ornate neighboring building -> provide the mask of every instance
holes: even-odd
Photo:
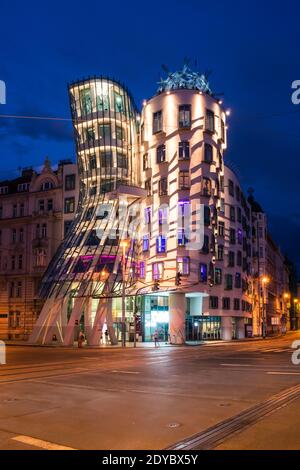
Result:
[[[77,166],[69,161],[61,161],[56,170],[51,169],[50,161],[46,159],[41,172],[37,172],[30,168],[22,170],[21,176],[17,178],[0,182],[0,339],[28,339],[44,302],[39,297],[40,283],[45,270],[61,242],[73,218],[78,201],[78,187]]]

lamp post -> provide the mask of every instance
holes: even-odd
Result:
[[[126,289],[125,291],[126,269],[126,249],[128,245],[128,241],[126,240],[122,240],[120,244],[120,246],[122,249],[122,305],[121,334],[121,341],[122,347],[126,348],[126,310],[125,297]]]
[[[292,329],[291,326],[291,317],[290,302],[291,294],[289,292],[285,292],[287,293],[284,293],[283,297],[285,301],[286,306],[287,318],[286,323],[286,325],[288,320],[290,323],[290,329]],[[287,330],[287,327],[286,328]]]
[[[267,308],[266,295],[267,297],[266,287],[270,281],[269,277],[265,275],[264,275],[261,280],[263,295],[263,306],[262,313],[263,311],[262,326],[262,333],[263,339],[265,339],[267,334]]]

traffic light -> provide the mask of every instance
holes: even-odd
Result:
[[[152,288],[152,291],[158,291],[160,287],[159,280],[155,280],[154,284]]]
[[[176,286],[180,286],[181,284],[181,276],[182,276],[181,272],[177,272],[176,276],[175,283]]]

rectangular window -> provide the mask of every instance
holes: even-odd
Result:
[[[234,267],[235,263],[235,252],[231,251],[229,251],[228,256],[228,267]]]
[[[124,130],[122,126],[116,126],[116,137],[117,145],[121,147],[122,147],[125,140],[125,134]]]
[[[149,158],[148,153],[147,153],[143,155],[143,169],[144,171],[148,169],[149,169]]]
[[[11,269],[14,270],[15,270],[16,266],[16,259],[15,255],[12,255],[11,258]]]
[[[146,274],[145,263],[144,261],[140,261],[139,266],[139,276],[141,279],[145,279]]]
[[[154,113],[153,114],[153,134],[157,133],[162,131],[163,127],[162,111],[161,110]]]
[[[220,237],[224,237],[225,233],[225,223],[221,221],[218,224],[218,234]]]
[[[225,277],[225,289],[228,290],[232,290],[233,286],[233,278],[231,274],[226,274]]]
[[[16,229],[12,229],[12,243],[15,243],[16,242],[16,238],[17,230]]]
[[[22,298],[22,281],[18,281],[17,283],[16,290],[16,297],[20,298],[21,296]]]
[[[125,169],[127,169],[128,165],[128,163],[127,156],[121,153],[117,153],[117,164],[118,168]]]
[[[97,155],[93,154],[89,156],[89,167],[90,171],[95,170],[97,167],[97,163],[96,156]],[[74,181],[74,185],[75,187],[75,183]]]
[[[223,260],[224,252],[224,246],[222,245],[218,245],[217,255],[217,259],[220,261]]]
[[[145,252],[149,251],[149,235],[144,235],[142,241],[142,248],[143,252]]]
[[[160,207],[158,210],[158,221],[160,226],[168,223],[168,207]]]
[[[47,202],[47,209],[48,211],[52,211],[53,209],[53,201],[52,199],[48,199]]]
[[[151,196],[151,178],[150,178],[146,180],[145,183],[145,188],[147,192],[147,196]]]
[[[225,124],[223,120],[221,120],[221,138],[222,142],[225,142]]]
[[[76,178],[75,174],[70,174],[65,176],[65,190],[67,191],[76,189],[75,188],[75,184]]]
[[[21,253],[18,257],[18,269],[22,269],[23,267],[23,256]]]
[[[15,203],[13,206],[13,217],[17,217],[17,206]]]
[[[40,212],[44,212],[45,208],[45,204],[44,200],[39,200],[38,203],[38,208]]]
[[[216,296],[210,296],[209,299],[209,307],[212,309],[218,309],[218,297]]]
[[[151,223],[151,207],[147,207],[146,209],[145,207],[144,214],[144,220],[146,225],[152,224]]]
[[[205,143],[204,146],[204,162],[208,163],[212,163],[213,159],[213,148],[211,144]]]
[[[230,244],[234,245],[236,242],[236,233],[235,229],[232,229],[231,227],[230,232]]]
[[[230,207],[230,221],[236,222],[235,221],[235,207],[231,206]]]
[[[20,203],[19,210],[19,216],[22,217],[23,217],[25,212],[24,209],[24,203]]]
[[[73,197],[69,198],[65,198],[64,205],[64,213],[74,213],[75,209],[75,198]]]
[[[185,234],[185,230],[182,228],[178,228],[177,237],[178,246],[185,246],[188,241],[188,239]]]
[[[111,141],[111,125],[109,124],[103,124],[99,125],[99,135],[100,145],[110,145]]]
[[[24,241],[24,232],[23,228],[20,228],[19,233],[19,242],[23,243],[22,242]]]
[[[101,167],[105,168],[109,168],[113,166],[113,155],[111,151],[101,151],[100,154]]]
[[[190,273],[190,258],[188,257],[177,257],[177,272],[181,273],[184,276],[188,276]]]
[[[72,223],[72,221],[65,221],[64,224],[64,237],[66,237],[66,236],[69,231],[70,227]]]
[[[242,266],[242,252],[239,250],[237,253],[237,266]]]
[[[168,186],[167,179],[168,178],[164,177],[159,181],[159,194],[160,196],[164,196],[168,195]]]
[[[202,196],[209,197],[211,196],[211,181],[210,179],[206,177],[202,177],[202,182],[201,187],[202,185],[201,192]]]
[[[243,241],[243,233],[241,229],[238,229],[237,234],[237,238],[238,244],[242,245]]]
[[[43,223],[41,229],[41,236],[42,238],[46,238],[47,236],[47,224],[45,223]]]
[[[187,128],[187,129],[191,127],[191,105],[187,104],[188,105],[180,105],[179,108],[179,115],[178,124],[179,128]]]
[[[234,185],[233,181],[229,179],[228,182],[228,192],[230,196],[234,197]]]
[[[202,250],[201,250],[203,254],[208,254],[209,252],[209,239],[208,235],[204,235],[203,245]]]
[[[158,254],[161,253],[165,253],[166,251],[166,240],[165,236],[161,235],[159,235],[156,239],[156,251]]]
[[[7,194],[8,192],[8,186],[1,186],[0,189],[0,194]]]
[[[91,89],[87,88],[80,91],[80,98],[82,110],[83,114],[86,114],[91,113],[92,109],[92,102],[90,90]]]
[[[166,161],[166,156],[165,145],[161,145],[157,147],[156,152],[156,160],[158,164]]]
[[[180,141],[178,145],[178,156],[180,160],[189,160],[190,158],[190,145],[188,141]]]
[[[164,266],[163,262],[156,262],[152,264],[152,279],[155,280],[159,280],[163,279],[163,276]]]
[[[240,310],[240,299],[236,298],[234,298],[234,310]]]
[[[241,288],[241,274],[237,272],[235,275],[235,288]]]
[[[224,310],[229,310],[230,308],[230,298],[228,297],[224,297],[223,300],[223,304],[222,306]]]
[[[204,206],[204,224],[205,226],[209,226],[211,221],[211,214],[210,207],[208,206]]]
[[[216,285],[218,285],[222,284],[222,269],[220,268],[215,268],[215,277],[214,281]]]
[[[189,189],[190,187],[190,174],[188,170],[183,170],[179,171],[179,188],[180,190]]]
[[[88,127],[86,130],[86,139],[88,143],[89,144],[93,145],[95,140],[95,129],[92,127]]]
[[[204,283],[207,282],[207,264],[205,263],[200,263],[199,268],[199,281]]]
[[[214,112],[208,109],[206,111],[205,127],[206,131],[212,132],[212,134],[215,130],[215,125]]]
[[[123,97],[119,94],[120,93],[114,92],[114,97],[115,111],[121,113],[123,112],[124,108],[123,101]]]

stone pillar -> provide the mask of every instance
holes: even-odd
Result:
[[[232,317],[228,316],[221,317],[221,336],[222,340],[232,340]]]
[[[184,293],[172,293],[169,297],[169,306],[170,328],[170,339],[172,344],[185,344],[185,329],[186,307],[186,299]]]
[[[237,338],[240,339],[244,339],[245,337],[245,324],[243,316],[242,318],[238,318],[236,319],[237,327]]]

